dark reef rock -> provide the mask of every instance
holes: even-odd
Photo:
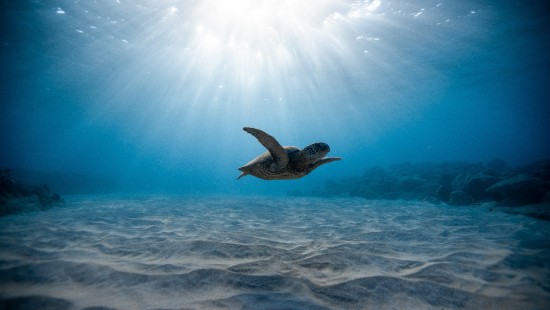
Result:
[[[511,206],[516,205],[524,205],[542,203],[550,188],[549,183],[546,181],[523,175],[518,175],[512,178],[503,180],[493,185],[486,190],[487,195],[496,201],[502,204]]]
[[[405,176],[400,179],[396,185],[396,190],[401,191],[416,191],[426,183],[425,180],[419,177],[415,176]]]
[[[502,160],[495,160],[485,164],[471,163],[414,164],[408,163],[392,166],[387,169],[377,167],[369,169],[360,177],[347,177],[338,182],[333,180],[326,183],[325,190],[318,190],[310,195],[329,197],[362,197],[368,199],[394,199],[428,201],[435,203],[447,203],[452,205],[463,206],[474,205],[482,203],[496,203],[496,207],[523,206],[530,212],[515,212],[543,219],[549,219],[550,201],[550,160],[542,161],[527,165],[514,169]],[[299,195],[309,195],[300,191]]]
[[[538,179],[546,181],[550,181],[550,160],[544,160],[546,161],[541,161],[537,162],[527,165],[518,168],[518,172],[532,177]]]
[[[500,178],[493,176],[484,174],[484,175],[475,176],[469,180],[466,186],[466,193],[471,197],[474,202],[478,202],[487,199],[486,190],[491,186],[496,183],[500,181]]]
[[[440,185],[436,193],[436,199],[440,200],[440,201],[448,203],[450,200],[451,195],[451,191],[449,187],[442,185]]]
[[[5,215],[31,211],[39,211],[46,210],[62,202],[61,196],[55,193],[51,195],[47,185],[30,186],[22,184],[11,177],[11,173],[10,169],[0,170],[0,216],[5,216]]]
[[[462,191],[455,191],[450,194],[450,197],[449,204],[457,206],[465,206],[470,205],[473,203],[473,199],[469,195]]]

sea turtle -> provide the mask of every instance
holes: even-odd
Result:
[[[258,140],[268,151],[257,157],[242,167],[237,169],[243,172],[236,180],[249,174],[262,179],[267,180],[298,179],[306,175],[321,165],[342,159],[338,157],[324,157],[330,150],[329,146],[325,143],[314,143],[301,150],[292,146],[281,146],[275,138],[261,130],[244,126],[243,130],[249,133],[258,139]]]

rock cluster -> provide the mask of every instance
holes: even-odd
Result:
[[[418,200],[462,206],[491,202],[496,206],[510,207],[540,205],[546,211],[550,202],[550,160],[538,162],[514,169],[501,160],[496,160],[485,164],[479,163],[474,164],[466,163],[418,164],[407,163],[393,166],[387,169],[378,168],[372,168],[366,171],[362,176],[344,178],[339,182],[331,181],[327,183],[325,189],[314,192],[313,195],[329,197],[346,196],[363,197],[367,199],[389,199]],[[550,219],[547,211],[538,217]]]
[[[62,202],[60,195],[55,193],[51,195],[47,185],[43,184],[34,186],[26,185],[19,182],[12,178],[9,168],[4,170],[0,170],[0,216],[22,212],[46,210],[57,204]]]

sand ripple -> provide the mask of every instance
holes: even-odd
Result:
[[[43,309],[332,309],[404,308],[409,309],[475,308],[494,309],[547,309],[550,305],[550,228],[547,223],[524,217],[491,212],[487,209],[440,206],[418,203],[338,199],[248,198],[86,198],[74,198],[64,207],[40,213],[21,214],[0,219],[0,308]]]

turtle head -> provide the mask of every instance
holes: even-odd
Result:
[[[301,152],[306,159],[309,163],[313,163],[321,159],[326,156],[326,154],[330,151],[330,147],[325,143],[320,142],[318,143],[314,143],[304,148]]]

